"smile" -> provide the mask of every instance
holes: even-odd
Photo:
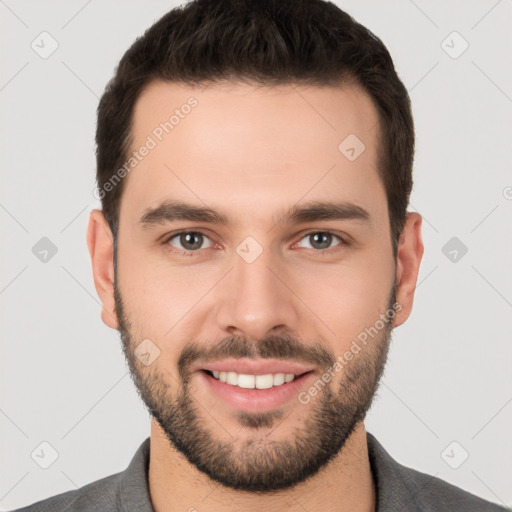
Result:
[[[214,371],[204,370],[216,379],[224,383],[246,389],[268,389],[274,387],[280,386],[286,383],[293,381],[297,376],[292,373],[272,373],[261,375],[242,374],[232,371],[222,371],[212,370]]]

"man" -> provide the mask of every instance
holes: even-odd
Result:
[[[410,315],[423,249],[420,214],[406,212],[412,185],[414,134],[409,97],[382,42],[334,5],[320,0],[197,0],[166,14],[126,51],[99,104],[97,134],[97,180],[102,209],[91,212],[87,238],[104,324],[119,331],[135,386],[153,418],[150,437],[144,441],[127,470],[20,510],[38,511],[200,511],[263,510],[392,511],[505,510],[451,485],[396,463],[363,425],[384,368],[393,327],[403,324]]]

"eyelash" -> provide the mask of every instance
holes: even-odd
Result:
[[[185,230],[167,235],[161,243],[166,246],[175,254],[183,256],[195,256],[201,252],[201,248],[193,251],[189,250],[180,250],[168,245],[171,240],[181,235],[190,234],[200,234],[209,239],[210,237],[201,231],[195,230]],[[313,230],[303,235],[299,241],[314,234],[329,234],[339,239],[342,242],[336,246],[326,249],[308,249],[320,254],[338,250],[342,246],[347,246],[350,244],[346,239],[335,232],[330,230]]]

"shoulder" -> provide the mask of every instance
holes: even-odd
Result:
[[[153,512],[149,491],[148,476],[150,453],[150,438],[148,437],[142,442],[128,466],[125,470],[92,482],[77,489],[59,494],[10,512],[112,512],[137,510],[139,512]]]
[[[117,511],[117,492],[120,482],[122,473],[118,473],[106,477],[88,484],[78,489],[62,493],[10,512],[80,512],[85,511],[96,512],[105,511],[103,512]]]
[[[394,511],[450,512],[456,510],[463,510],[467,512],[502,512],[509,509],[485,500],[458,487],[438,478],[404,466],[393,459],[372,434],[367,433],[368,449],[372,472],[376,485],[379,505],[378,512]]]
[[[407,486],[413,498],[417,503],[422,505],[422,510],[443,511],[463,510],[467,512],[473,511],[484,512],[495,512],[509,510],[494,503],[485,500],[469,492],[436,477],[425,474],[413,469],[402,466],[401,470],[404,482]]]

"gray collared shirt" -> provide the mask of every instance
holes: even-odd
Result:
[[[412,512],[416,511],[429,512],[494,512],[510,510],[482,499],[442,480],[403,466],[392,458],[372,434],[367,433],[369,456],[372,473],[376,485],[377,497],[376,512]],[[141,444],[126,470],[93,482],[75,490],[70,491],[48,498],[12,512],[138,512],[154,512],[150,498],[148,480],[150,449],[150,440],[148,436]],[[196,504],[195,508],[201,510],[200,504]]]

